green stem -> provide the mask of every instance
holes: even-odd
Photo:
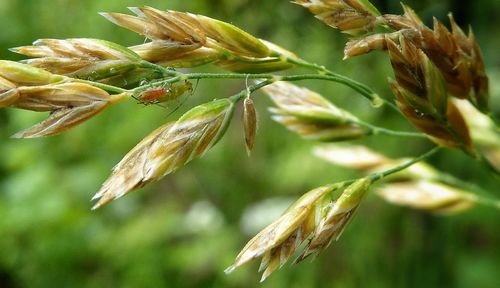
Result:
[[[90,81],[81,79],[73,79],[72,77],[71,81],[74,82],[76,82],[88,84],[101,89],[105,90],[109,92],[120,93],[118,94],[130,92],[128,90],[114,86],[101,83],[97,82]]]
[[[342,77],[331,75],[311,74],[307,74],[284,76],[280,76],[272,74],[248,74],[226,73],[194,73],[186,74],[178,73],[176,77],[151,83],[146,86],[138,87],[132,90],[134,94],[138,94],[155,87],[159,87],[187,79],[266,79],[256,85],[250,87],[256,87],[252,92],[272,83],[276,81],[287,81],[291,82],[311,79],[320,80],[325,80],[334,82],[344,84],[360,92],[361,92],[360,88],[354,85]],[[373,134],[382,134],[394,136],[424,138],[428,137],[421,133],[395,131],[380,127],[374,126],[368,123],[362,121],[356,120],[355,123],[368,128],[371,130]],[[240,93],[238,95],[245,92],[245,90]]]
[[[132,95],[138,95],[145,91],[155,88],[162,87],[166,85],[181,81],[186,79],[185,75],[181,73],[179,75],[165,80],[161,80],[154,82],[149,83],[145,85],[137,87],[131,90]]]
[[[472,200],[476,202],[476,203],[491,207],[500,210],[500,201],[498,200],[490,199],[478,196],[478,197]]]
[[[390,175],[401,171],[411,166],[416,163],[426,159],[437,153],[438,151],[442,149],[442,147],[438,146],[437,146],[432,149],[418,157],[415,158],[402,164],[382,172],[376,173],[369,176],[368,177],[374,182],[378,181]]]
[[[384,178],[391,175],[401,171],[413,165],[430,157],[435,154],[443,148],[439,146],[435,146],[434,148],[425,153],[402,164],[387,170],[380,172],[371,174],[365,177],[370,179],[373,183],[383,179]],[[352,179],[341,182],[342,187],[352,184],[360,179]]]
[[[313,70],[317,71],[319,73],[336,77],[341,78],[346,82],[353,86],[355,86],[359,89],[355,89],[355,90],[374,103],[380,102],[387,105],[396,112],[400,113],[399,108],[393,103],[381,97],[375,92],[370,88],[364,84],[354,80],[348,77],[335,73],[324,66],[309,62],[299,58],[294,58],[275,52],[281,59],[283,59],[289,63],[302,67]]]
[[[175,72],[175,76],[183,75],[182,79],[274,79],[282,81],[296,81],[313,79],[330,81],[342,84],[360,93],[364,97],[375,103],[381,101],[385,101],[373,92],[368,93],[364,88],[360,86],[354,81],[344,76],[336,74],[330,74],[326,75],[322,74],[303,74],[286,76],[282,76],[271,74],[250,74],[228,73],[194,73],[184,74],[170,70],[171,72]],[[147,85],[152,86],[156,85],[159,86],[165,83],[172,83],[172,79],[163,80],[153,83]],[[396,110],[397,106],[393,106]]]
[[[235,103],[244,99],[247,95],[252,93],[263,87],[273,83],[276,80],[272,79],[268,79],[255,84],[250,86],[246,89],[228,98],[235,102]]]
[[[161,73],[165,76],[173,76],[173,77],[182,75],[183,73],[170,69],[166,67],[143,60],[144,61],[139,62],[138,66],[142,68],[145,68],[155,70]]]
[[[403,137],[408,137],[419,138],[428,139],[428,138],[425,134],[416,132],[412,132],[398,131],[385,128],[376,126],[358,119],[351,121],[353,124],[357,124],[364,127],[368,128],[372,133],[374,135],[380,134],[385,135]]]

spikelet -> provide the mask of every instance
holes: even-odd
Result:
[[[454,103],[462,114],[467,116],[465,119],[470,128],[472,140],[480,152],[496,171],[500,172],[500,133],[494,123],[490,118],[479,111],[468,101],[458,99],[454,99]]]
[[[310,90],[284,82],[277,82],[263,88],[263,91],[268,94],[278,107],[269,109],[274,114],[273,119],[282,124],[290,130],[298,134],[307,139],[326,141],[339,141],[359,138],[370,134],[371,131],[356,124],[357,118],[349,113],[337,107],[318,94]]]
[[[89,119],[107,107],[124,98],[126,94],[112,95],[99,88],[87,84],[66,82],[68,79],[62,76],[53,74],[44,70],[20,63],[0,60],[0,108],[11,107],[40,112],[50,112],[49,117],[40,123],[14,135],[15,138],[31,138],[55,135],[67,130]]]
[[[301,261],[310,254],[317,254],[326,248],[334,238],[338,239],[355,212],[371,184],[370,179],[360,179],[347,187],[335,202],[331,202],[329,195],[341,191],[345,184],[333,184],[317,188],[305,194],[297,201],[277,220],[264,229],[248,242],[236,258],[235,263],[224,271],[230,273],[239,267],[257,258],[262,257],[259,273],[263,271],[261,282],[277,269],[281,268],[296,251],[302,243],[311,238],[297,261]]]
[[[146,60],[157,63],[167,62],[182,63],[191,66],[203,64],[219,59],[223,59],[227,53],[239,56],[260,58],[269,56],[271,51],[263,42],[244,31],[230,24],[201,15],[197,15],[175,11],[163,11],[148,7],[130,8],[137,16],[115,13],[100,13],[107,19],[116,24],[150,38],[152,42],[130,48]],[[201,47],[206,49],[198,51]]]
[[[259,39],[272,52],[272,56],[258,58],[252,57],[238,57],[238,59],[225,59],[219,60],[214,64],[219,67],[226,70],[241,73],[262,73],[285,70],[292,68],[294,66],[285,58],[298,59],[298,57],[293,53],[275,44],[265,40]]]
[[[379,173],[403,164],[411,160],[406,158],[394,159],[389,158],[364,146],[350,145],[329,144],[313,148],[314,155],[329,162],[342,167],[358,170],[370,174]],[[430,165],[424,162],[418,162],[404,170],[393,174],[383,179],[388,182],[401,181],[426,180],[436,180],[440,178],[440,172]]]
[[[380,12],[367,0],[296,0],[292,2],[300,5],[308,9],[320,20],[326,24],[343,32],[352,35],[365,34],[372,31],[378,24],[377,16],[380,16]]]
[[[364,171],[372,171],[377,168],[392,163],[390,159],[363,146],[350,145],[346,146],[335,144],[329,144],[327,145],[314,147],[313,154],[317,157],[339,166]]]
[[[442,215],[450,215],[460,213],[469,209],[484,200],[474,194],[461,189],[442,181],[450,178],[427,163],[419,162],[402,171],[395,173],[388,177],[384,178],[384,185],[377,189],[377,193],[381,198],[394,205],[407,206],[416,209]],[[328,145],[314,148],[314,152],[316,156],[340,166],[359,170],[368,174],[378,173],[393,168],[409,161],[409,159],[392,159],[371,150],[363,146],[344,146],[336,144],[328,144]],[[462,100],[460,101],[464,103],[469,103]]]
[[[388,49],[397,82],[389,81],[396,98],[396,101],[400,109],[405,116],[416,128],[429,135],[434,142],[447,147],[458,148],[462,148],[470,153],[473,149],[467,126],[461,114],[456,108],[453,102],[449,101],[444,79],[441,73],[423,52],[405,38],[400,36],[399,46],[392,39],[387,39]]]
[[[441,183],[429,181],[411,181],[386,184],[377,189],[377,194],[390,203],[397,205],[405,206],[438,214],[447,215],[457,214],[471,208],[476,205],[478,198],[476,195]]]
[[[489,81],[485,71],[485,67],[481,50],[471,30],[467,36],[457,24],[451,14],[449,14],[449,19],[451,26],[451,31],[446,28],[443,24],[436,19],[434,21],[433,29],[428,28],[422,22],[413,10],[407,6],[403,5],[405,13],[403,16],[393,15],[385,15],[383,16],[387,25],[396,30],[405,32],[401,33],[418,48],[423,50],[426,54],[442,73],[446,82],[448,92],[453,96],[471,101],[480,111],[485,112],[489,111]]]
[[[195,44],[204,45],[207,41],[206,36],[197,20],[189,14],[175,11],[162,11],[149,7],[131,7],[130,10],[139,16],[135,16],[118,13],[99,13],[105,18],[115,24],[154,40],[161,40],[188,45]]]
[[[65,79],[63,76],[53,74],[49,72],[42,69],[35,68],[31,66],[24,64],[16,62],[4,60],[0,60],[0,88],[1,88],[0,92],[3,93],[11,89],[22,86],[31,86],[44,85],[59,82]]]
[[[110,201],[121,197],[131,191],[147,184],[173,172],[192,160],[203,155],[221,138],[229,124],[234,104],[230,99],[220,99],[192,108],[174,123],[169,123],[159,128],[150,134],[125,156],[122,160],[113,170],[112,174],[92,199],[100,199],[92,209],[97,209]]]
[[[16,138],[34,138],[55,135],[65,131],[89,119],[111,105],[122,99],[125,95],[121,94],[117,95],[110,95],[105,91],[101,89],[87,84],[79,83],[64,83],[35,87],[18,87],[19,99],[9,106],[34,111],[49,111],[50,115],[47,119],[32,127],[17,133],[12,137]]]
[[[358,38],[350,39],[347,43],[344,49],[344,60],[348,58],[358,56],[370,52],[374,50],[387,50],[386,37],[393,38],[385,34],[375,34],[362,38]]]
[[[11,51],[34,58],[22,61],[32,66],[44,69],[53,73],[78,78],[90,78],[94,81],[120,74],[133,69],[136,62],[142,60],[137,54],[127,48],[114,43],[97,39],[80,38],[63,40],[53,39],[41,39],[34,42],[32,46],[27,46],[12,48]]]
[[[245,138],[246,150],[249,157],[253,148],[255,143],[255,139],[257,130],[257,115],[253,100],[248,97],[246,97],[244,101],[243,123]]]
[[[172,43],[167,41],[153,41],[145,44],[130,47],[130,49],[137,53],[144,60],[164,66],[180,68],[189,68],[211,63],[219,59],[221,56],[219,52],[211,48],[201,47],[198,45],[180,45],[176,43]]]
[[[316,255],[325,250],[334,240],[337,241],[354,215],[371,184],[371,179],[365,178],[356,181],[348,187],[344,191],[327,212],[326,216],[324,216],[316,227],[313,236],[302,253],[297,260],[299,262],[311,255]]]
[[[316,219],[321,212],[325,196],[340,188],[338,185],[329,185],[314,189],[305,194],[298,200],[278,219],[264,229],[248,242],[236,258],[234,264],[225,270],[226,273],[231,273],[237,268],[257,258],[262,257],[261,267],[258,271],[264,271],[261,280],[262,282],[275,270],[285,264],[288,259],[300,245],[304,241],[308,238],[313,231],[316,224]]]

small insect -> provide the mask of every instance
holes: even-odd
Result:
[[[167,102],[177,99],[183,95],[187,92],[192,92],[193,90],[192,84],[188,81],[180,82],[165,86],[152,88],[141,93],[136,99],[145,105],[156,104]]]

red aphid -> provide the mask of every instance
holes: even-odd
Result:
[[[161,102],[160,99],[164,97],[168,92],[168,89],[163,87],[158,87],[160,88],[154,88],[146,91],[141,94],[138,98],[138,100],[145,104],[148,104]]]

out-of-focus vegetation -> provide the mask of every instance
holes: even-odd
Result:
[[[277,124],[270,121],[266,109],[270,102],[259,94],[254,98],[261,116],[256,149],[251,158],[247,158],[238,114],[223,140],[203,158],[146,189],[131,194],[95,212],[90,211],[90,198],[122,156],[150,131],[167,121],[167,114],[176,107],[141,106],[131,101],[114,107],[87,123],[60,136],[33,140],[9,139],[10,135],[30,125],[43,116],[34,113],[2,109],[0,115],[0,287],[254,287],[258,284],[257,263],[227,276],[222,272],[232,261],[243,244],[267,223],[275,219],[294,198],[319,185],[356,176],[354,172],[339,169],[313,157],[310,152],[314,143],[303,141]],[[285,267],[267,280],[261,287],[500,287],[500,231],[498,210],[480,207],[455,217],[438,217],[387,204],[375,196],[370,196],[340,240],[314,262]],[[391,70],[385,54],[376,53],[346,61],[341,60],[345,36],[316,20],[305,10],[286,1],[246,0],[153,1],[111,0],[69,1],[2,0],[0,4],[0,59],[21,59],[6,49],[27,44],[38,38],[88,37],[106,39],[126,45],[142,43],[143,39],[108,22],[96,13],[100,11],[125,12],[127,6],[149,5],[161,9],[175,9],[203,14],[235,24],[260,37],[282,45],[309,60],[322,63],[337,72],[348,75],[371,86],[383,95],[391,95],[386,80]],[[500,107],[500,26],[500,2],[495,0],[467,1],[421,1],[406,1],[429,23],[433,15],[446,22],[447,11],[453,11],[461,27],[471,24],[483,50],[492,86],[493,106],[498,114]],[[331,83],[305,82],[306,86],[313,88],[361,118],[396,128],[411,129],[404,119],[388,110],[376,109],[349,90]],[[432,164],[465,180],[476,182],[499,197],[499,184],[486,170],[459,152],[445,151]],[[187,103],[168,118],[174,118],[192,104],[231,95],[245,87],[243,81],[219,81],[205,80],[199,84]],[[366,144],[394,157],[417,155],[428,147],[425,141],[405,140],[381,136],[355,142]],[[400,12],[399,1],[373,1],[384,12]]]

